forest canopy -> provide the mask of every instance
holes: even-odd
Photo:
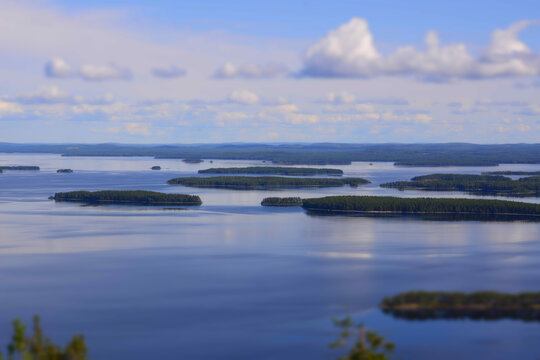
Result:
[[[299,178],[268,176],[218,176],[216,177],[182,177],[169,180],[167,184],[174,185],[180,185],[194,187],[237,189],[247,190],[281,188],[321,187],[339,187],[347,185],[356,186],[369,183],[369,181],[361,178]]]
[[[139,190],[132,191],[128,190],[106,190],[104,191],[96,191],[92,192],[86,191],[77,191],[57,193],[49,198],[59,202],[81,202],[91,204],[124,204],[147,205],[202,205],[201,199],[197,195],[174,194],[156,192]]]
[[[381,184],[380,186],[386,188],[396,188],[400,190],[405,190],[412,189],[417,190],[440,191],[462,191],[477,194],[523,197],[526,196],[540,196],[540,176],[524,177],[516,180],[500,175],[476,175],[454,174],[433,174],[414,177],[409,181],[398,181]]]
[[[385,298],[379,306],[385,312],[395,316],[411,319],[446,318],[470,318],[485,319],[516,318],[524,320],[540,320],[540,292],[508,293],[503,293],[492,291],[483,291],[470,293],[437,291],[412,291]]]
[[[364,161],[368,162],[381,161],[413,166],[495,166],[502,163],[523,163],[536,164],[540,163],[540,144],[510,144],[488,145],[461,143],[431,144],[351,144],[329,143],[297,144],[239,144],[157,145],[99,144],[24,144],[0,143],[0,152],[37,153],[54,153],[66,156],[152,156],[158,158],[184,159],[188,158],[203,159],[262,160],[278,164],[295,164],[318,165],[328,164],[345,165],[355,161]]]
[[[0,171],[6,170],[23,171],[39,171],[41,167],[37,166],[0,166]]]
[[[343,175],[343,171],[339,169],[315,168],[284,167],[258,166],[256,167],[248,167],[240,168],[236,167],[230,168],[211,168],[203,170],[199,170],[198,173],[205,174],[254,174],[277,175],[300,176],[307,176],[324,175],[339,176]]]
[[[497,200],[472,199],[450,198],[408,198],[377,196],[328,196],[328,197],[304,199],[302,206],[306,209],[312,211],[327,212],[350,213],[385,213],[408,214],[466,214],[489,215],[526,215],[535,217],[540,216],[540,205],[528,203],[520,202]]]
[[[301,198],[299,197],[267,197],[262,200],[261,205],[264,206],[289,207],[290,206],[301,206],[303,202]]]

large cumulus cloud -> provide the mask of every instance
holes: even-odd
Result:
[[[519,32],[538,22],[528,21],[521,21],[507,28],[494,31],[490,43],[479,56],[473,56],[464,43],[442,44],[436,31],[429,31],[425,38],[425,48],[421,50],[411,46],[400,47],[392,54],[384,56],[379,53],[374,43],[373,37],[366,20],[358,18],[353,19],[330,32],[307,50],[304,56],[304,67],[301,73],[305,76],[328,77],[371,77],[381,75],[413,75],[428,79],[471,78],[483,78],[517,76],[536,76],[540,74],[540,54],[534,52],[518,38]]]

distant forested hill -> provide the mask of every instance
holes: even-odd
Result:
[[[309,144],[211,144],[189,145],[137,145],[115,144],[23,144],[0,143],[0,152],[41,153],[53,153],[68,156],[150,156],[158,158],[187,159],[225,159],[248,160],[265,160],[277,164],[307,164],[318,165],[327,164],[342,165],[349,164],[353,161],[379,161],[394,162],[398,165],[409,166],[450,166],[454,165],[467,166],[493,166],[503,163],[540,163],[540,144],[520,144],[484,145],[461,143],[429,144],[337,144],[331,143]]]

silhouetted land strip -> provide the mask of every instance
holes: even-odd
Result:
[[[534,175],[532,176],[536,175],[540,176],[540,171],[491,171],[489,172],[484,172],[481,174],[486,175]]]
[[[266,176],[257,177],[255,176],[219,176],[215,177],[182,177],[169,180],[167,184],[174,185],[181,185],[193,187],[212,188],[239,189],[244,190],[286,188],[317,187],[339,187],[349,185],[354,187],[362,184],[366,184],[370,181],[360,178],[296,178],[288,177]]]
[[[299,197],[267,197],[262,200],[261,205],[264,206],[289,207],[294,206],[302,206],[303,200]]]
[[[492,320],[506,318],[517,319],[528,321],[540,321],[540,292],[528,292],[513,294],[490,291],[473,292],[473,293],[429,291],[415,291],[403,293],[383,299],[379,306],[386,313],[395,317],[413,320],[441,319],[464,318]]]
[[[364,161],[369,162],[380,161],[415,166],[493,166],[503,163],[540,163],[540,144],[519,144],[485,145],[461,143],[431,144],[350,144],[328,143],[302,144],[210,144],[188,145],[137,145],[115,144],[22,144],[0,143],[0,152],[37,153],[53,153],[68,156],[152,156],[157,158],[259,160],[270,161],[276,164],[295,164],[318,165],[328,164],[345,165],[355,161]]]
[[[59,169],[58,168],[57,173],[73,173],[73,170],[71,169]]]
[[[471,215],[489,217],[496,215],[530,217],[540,220],[540,204],[498,200],[470,199],[446,198],[407,198],[376,196],[329,196],[320,198],[304,199],[302,207],[307,210],[317,213],[346,214],[378,214],[382,215],[389,214],[414,215]]]
[[[385,188],[396,188],[400,190],[408,190],[447,191],[462,191],[474,194],[487,195],[493,195],[517,197],[534,196],[540,196],[540,176],[536,176],[524,177],[516,180],[500,175],[474,175],[452,174],[433,174],[429,175],[413,177],[410,181],[396,181],[379,185]]]
[[[41,167],[37,166],[0,166],[0,171],[6,170],[23,171],[39,171]]]
[[[212,168],[198,171],[198,173],[205,174],[250,174],[273,175],[304,176],[326,175],[335,176],[343,176],[343,171],[339,169],[311,168],[287,167],[273,167],[259,166],[257,167],[248,167],[240,168],[236,167],[230,168]]]
[[[152,166],[151,169],[152,170],[158,171],[162,169],[161,168],[160,166]]]
[[[92,192],[86,191],[77,191],[57,193],[49,198],[61,202],[80,202],[88,204],[122,204],[145,205],[165,205],[169,206],[200,205],[203,203],[197,195],[174,194],[162,193],[142,190],[130,191],[105,190]]]
[[[202,163],[204,160],[197,158],[186,158],[182,160],[182,161],[186,163],[195,164]],[[158,158],[160,157],[155,157]]]

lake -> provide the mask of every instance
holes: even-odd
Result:
[[[435,168],[395,167],[390,163],[354,163],[348,166],[329,166],[343,169],[346,176],[365,177],[373,184],[339,188],[268,191],[248,191],[190,188],[166,185],[168,178],[194,175],[200,168],[265,165],[260,161],[209,161],[199,164],[186,164],[179,160],[161,160],[139,157],[128,158],[68,157],[44,154],[0,154],[0,165],[39,165],[42,171],[5,171],[0,177],[0,348],[9,342],[11,321],[17,316],[30,323],[32,314],[40,314],[45,331],[56,342],[65,343],[73,333],[84,333],[93,359],[146,359],[169,358],[196,359],[334,359],[343,353],[327,346],[339,335],[330,318],[348,315],[396,343],[396,357],[403,360],[462,359],[540,359],[540,323],[511,320],[485,321],[461,320],[406,321],[383,314],[377,307],[383,297],[410,290],[442,290],[463,291],[492,290],[512,292],[540,290],[540,222],[429,221],[406,217],[388,218],[308,215],[300,208],[262,208],[259,201],[268,196],[316,197],[339,194],[450,197],[480,197],[451,192],[402,191],[377,187],[382,183],[432,173],[470,173],[498,170],[540,171],[540,165],[505,164],[497,167],[457,167]],[[201,195],[203,206],[177,210],[136,206],[83,206],[73,203],[56,203],[46,198],[63,190],[137,189]],[[74,168],[74,174],[56,174],[59,168]],[[539,198],[521,198],[517,201],[540,202]],[[162,171],[150,171],[155,164],[162,167]]]

